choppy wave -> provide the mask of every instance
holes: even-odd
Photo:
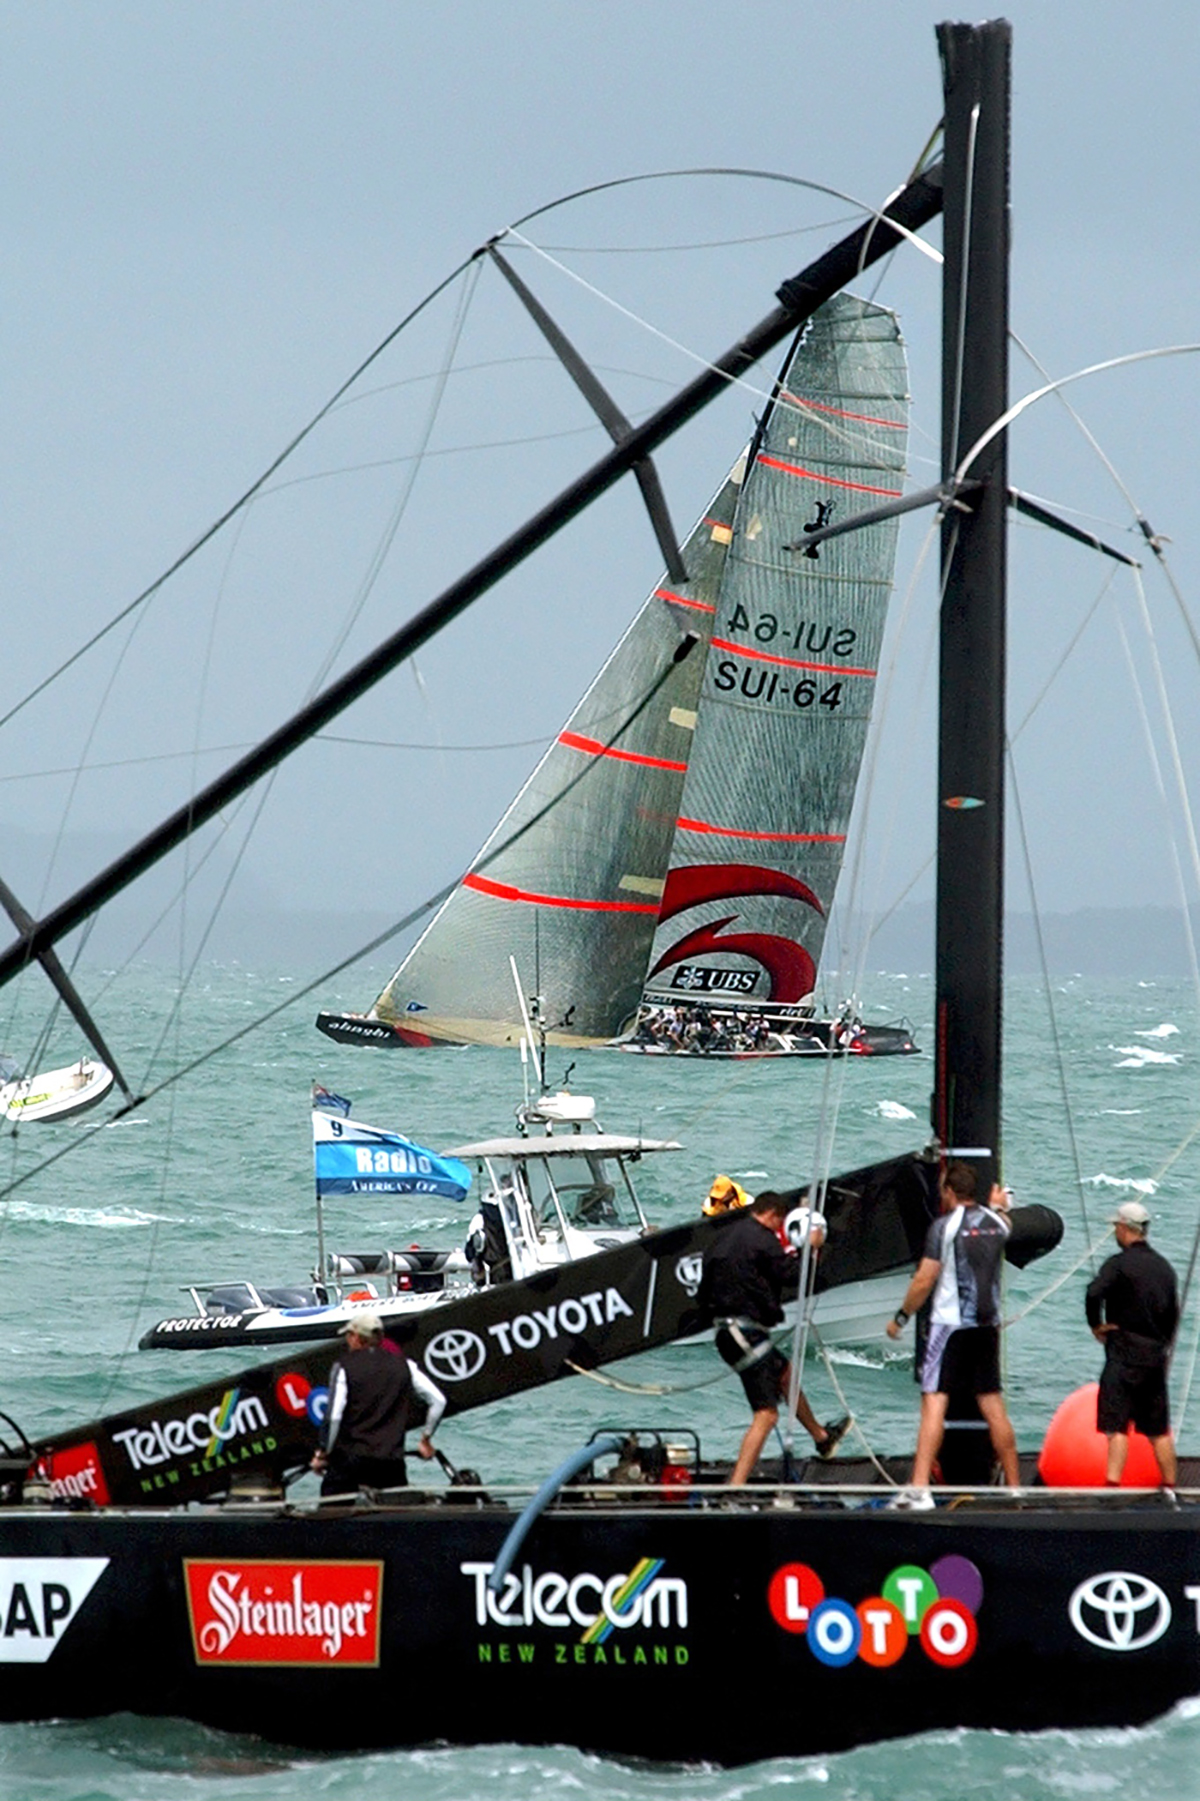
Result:
[[[1109,1048],[1116,1051],[1121,1059],[1115,1066],[1119,1068],[1140,1068],[1152,1065],[1176,1065],[1181,1061],[1178,1054],[1156,1051],[1147,1046],[1118,1046],[1114,1045]]]
[[[1112,1188],[1132,1191],[1147,1195],[1155,1195],[1158,1190],[1158,1183],[1150,1178],[1122,1178],[1102,1172],[1094,1176],[1083,1179],[1086,1185],[1098,1188]]]
[[[917,1118],[915,1112],[899,1102],[887,1099],[883,1099],[878,1102],[873,1110],[880,1117],[892,1120],[909,1120]]]
[[[1172,1023],[1164,1022],[1153,1028],[1135,1030],[1135,1035],[1147,1038],[1165,1038],[1179,1034],[1179,1027]]]
[[[0,1218],[105,1229],[124,1229],[145,1227],[161,1222],[180,1223],[179,1216],[154,1214],[130,1207],[106,1207],[96,1208],[44,1206],[20,1200],[12,1200],[0,1206]]]

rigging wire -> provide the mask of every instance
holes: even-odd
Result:
[[[1080,1200],[1084,1238],[1089,1259],[1093,1252],[1091,1225],[1086,1204],[1081,1158],[1067,1076],[1067,1065],[1053,995],[1053,989],[1023,807],[1011,741],[1006,739],[1005,747],[1011,792],[1031,905],[1042,983],[1045,995],[1056,1069],[1065,1118],[1077,1193]]]
[[[478,246],[406,313],[282,448],[255,480],[184,549],[157,577],[0,717],[1,730],[116,628],[148,601],[261,492],[275,474],[347,396],[364,375],[435,300],[488,254],[488,243]],[[500,242],[510,235],[537,251],[537,247],[522,236],[520,228],[572,202],[604,192],[648,182],[701,177],[714,177],[775,182],[835,198],[878,220],[882,211],[827,185],[774,171],[723,167],[699,167],[686,169],[651,171],[588,185],[534,208],[494,235],[490,243]],[[940,253],[918,235],[894,220],[888,226],[911,242],[923,254],[940,263]],[[704,359],[685,351],[692,359],[705,367]]]
[[[259,1016],[198,1055],[112,1114],[110,1123],[127,1117],[270,1021],[329,982],[437,909],[460,885],[463,875],[455,875],[448,883],[408,912],[405,916]],[[465,873],[482,871],[503,855],[582,782],[603,759],[599,757],[587,760],[574,776],[527,821],[493,849],[484,852]],[[649,706],[670,677],[679,660],[699,643],[695,638],[685,637],[673,656],[603,747],[610,749]],[[68,1142],[0,1190],[0,1207],[5,1206],[14,1191],[96,1136],[93,1132]]]
[[[249,487],[143,590],[64,661],[0,717],[0,730],[107,636],[113,629],[159,592],[172,577],[245,508],[357,382],[407,328],[484,253],[481,248],[470,255],[421,299],[391,330],[286,445]]]
[[[1177,839],[1172,824],[1164,776],[1153,735],[1146,701],[1120,611],[1114,608],[1119,641],[1123,651],[1143,731],[1148,758],[1161,804],[1175,876],[1182,922],[1194,988],[1200,1001],[1200,968]]]

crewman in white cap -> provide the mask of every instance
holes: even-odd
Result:
[[[1106,1350],[1099,1390],[1096,1427],[1108,1438],[1106,1485],[1119,1486],[1126,1463],[1131,1425],[1150,1439],[1165,1486],[1174,1487],[1177,1467],[1175,1448],[1170,1433],[1166,1370],[1180,1315],[1175,1274],[1169,1262],[1146,1242],[1151,1215],[1140,1200],[1122,1202],[1112,1220],[1119,1251],[1105,1262],[1086,1290],[1086,1317],[1091,1330]]]

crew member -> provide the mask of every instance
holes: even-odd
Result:
[[[1176,1278],[1170,1263],[1146,1242],[1151,1215],[1140,1201],[1122,1202],[1112,1221],[1119,1250],[1105,1262],[1086,1290],[1086,1317],[1095,1337],[1105,1346],[1105,1362],[1099,1385],[1096,1426],[1108,1439],[1106,1481],[1110,1487],[1120,1484],[1127,1457],[1130,1425],[1149,1437],[1165,1485],[1174,1487],[1178,1465],[1169,1427],[1167,1368],[1179,1318]]]
[[[909,1318],[932,1296],[928,1333],[920,1369],[921,1414],[911,1479],[912,1492],[897,1503],[920,1508],[934,1505],[929,1490],[933,1468],[944,1434],[950,1394],[974,1394],[1008,1485],[1017,1486],[1019,1473],[1015,1437],[1001,1391],[999,1344],[1001,1313],[1000,1279],[1005,1243],[1011,1229],[1008,1192],[995,1184],[986,1207],[975,1202],[976,1176],[972,1166],[955,1160],[947,1165],[940,1184],[941,1215],[928,1228],[923,1254],[899,1309],[885,1328],[889,1337],[897,1340]]]
[[[310,1468],[322,1475],[321,1495],[353,1493],[361,1487],[390,1488],[407,1484],[404,1456],[405,1433],[415,1415],[425,1414],[417,1452],[425,1460],[435,1457],[432,1436],[445,1408],[445,1396],[416,1365],[385,1337],[379,1316],[364,1311],[342,1328],[347,1350],[333,1365],[330,1376],[328,1409],[320,1430],[320,1447],[313,1455]]]
[[[782,1296],[789,1260],[779,1237],[789,1204],[779,1195],[768,1190],[751,1202],[743,1216],[720,1232],[706,1253],[699,1302],[717,1326],[716,1345],[721,1358],[739,1373],[753,1416],[730,1477],[731,1486],[747,1483],[770,1432],[777,1425],[780,1399],[788,1394],[791,1364],[772,1342],[769,1329],[783,1320]],[[830,1458],[851,1423],[850,1415],[825,1425],[818,1422],[802,1390],[797,1393],[796,1417],[813,1439],[819,1457]],[[820,1228],[811,1235],[815,1249],[824,1238]]]
[[[702,1209],[703,1215],[711,1217],[751,1205],[752,1197],[737,1182],[725,1175],[719,1174],[714,1180]]]

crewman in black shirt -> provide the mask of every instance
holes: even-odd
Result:
[[[739,1373],[753,1414],[730,1478],[730,1485],[745,1485],[778,1418],[778,1401],[788,1393],[791,1364],[772,1343],[769,1329],[784,1319],[781,1301],[789,1260],[778,1235],[789,1208],[780,1195],[767,1191],[759,1195],[737,1221],[722,1232],[706,1254],[699,1300],[717,1328],[715,1344],[723,1360]],[[852,1421],[849,1416],[826,1425],[819,1424],[802,1390],[798,1393],[795,1415],[814,1440],[819,1457],[830,1458]]]
[[[405,1434],[414,1417],[425,1416],[417,1451],[426,1460],[436,1455],[431,1440],[445,1407],[445,1397],[423,1372],[384,1336],[379,1316],[364,1310],[342,1328],[347,1352],[332,1365],[327,1412],[320,1429],[320,1448],[314,1453],[310,1467],[322,1476],[322,1495],[355,1493],[360,1487],[388,1488],[406,1485]]]
[[[1105,1347],[1105,1363],[1100,1382],[1097,1412],[1097,1429],[1108,1437],[1106,1484],[1118,1486],[1127,1460],[1130,1424],[1150,1439],[1164,1483],[1173,1488],[1178,1463],[1170,1431],[1166,1375],[1170,1352],[1180,1318],[1175,1275],[1170,1263],[1146,1242],[1150,1215],[1142,1202],[1128,1201],[1120,1205],[1112,1221],[1120,1251],[1104,1263],[1086,1291],[1086,1317],[1094,1335]]]

